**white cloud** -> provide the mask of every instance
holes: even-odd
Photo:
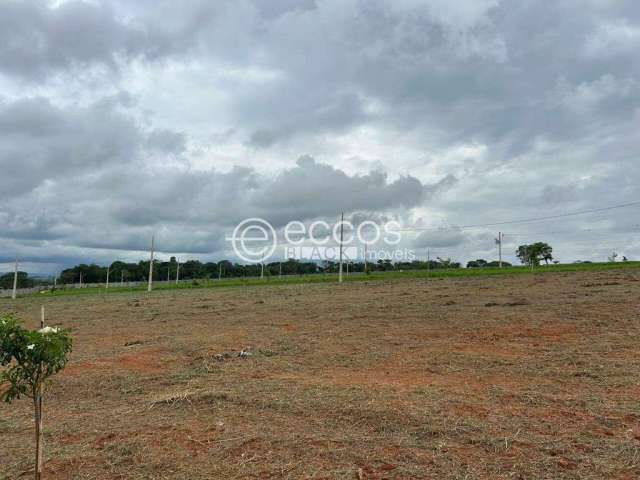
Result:
[[[630,54],[637,52],[640,47],[640,27],[630,23],[625,19],[614,22],[608,22],[598,26],[597,30],[590,35],[586,41],[584,47],[584,53],[588,58],[597,59],[606,59],[612,56]]]

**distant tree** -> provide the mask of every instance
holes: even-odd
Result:
[[[549,244],[542,242],[537,242],[530,245],[520,245],[516,251],[516,255],[523,264],[536,266],[539,265],[541,260],[544,260],[546,264],[553,260],[552,252],[552,248]]]
[[[213,262],[206,262],[202,267],[202,268],[204,272],[204,276],[207,278],[217,278],[218,276],[218,264]]]
[[[466,267],[469,268],[480,268],[485,267],[489,264],[486,260],[482,259],[476,259],[478,260],[473,260],[468,262]]]
[[[516,251],[516,255],[520,260],[523,264],[527,265],[538,264],[538,259],[534,255],[533,249],[532,245],[528,245],[520,245]]]
[[[612,263],[616,262],[616,258],[618,257],[618,254],[614,251],[611,256],[608,257],[608,261]]]
[[[450,257],[446,258],[437,257],[437,263],[436,268],[449,269],[451,269],[460,268],[461,264],[457,262],[454,262]]]
[[[496,260],[494,261],[489,262],[485,265],[488,267],[498,267],[500,266],[500,262]],[[512,265],[511,263],[503,260],[502,262],[502,266],[505,267],[511,267]]]
[[[542,261],[543,259],[548,266],[549,262],[553,260],[553,256],[552,253],[553,249],[552,248],[549,244],[542,242],[537,242],[539,243],[535,244],[540,253],[542,259]]]
[[[196,260],[188,260],[181,265],[180,270],[180,274],[181,278],[186,279],[195,279],[202,278],[206,277],[206,271],[203,265],[200,261]]]
[[[114,261],[110,266],[110,278],[111,282],[118,282],[122,279],[123,280],[128,280],[130,276],[128,271],[127,264],[123,262],[119,261]]]
[[[35,284],[34,280],[29,277],[27,272],[18,271],[17,288],[32,288]],[[12,289],[14,280],[14,273],[12,272],[0,276],[0,289]]]
[[[227,260],[223,260],[218,263],[218,269],[219,267],[218,273],[223,277],[227,277],[236,276],[234,273],[234,264],[231,262]]]
[[[394,270],[394,264],[392,263],[390,259],[379,259],[377,262],[376,266],[377,270],[382,271],[387,271]]]

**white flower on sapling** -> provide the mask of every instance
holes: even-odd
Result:
[[[58,333],[58,328],[56,327],[51,327],[47,326],[39,330],[38,331],[38,332],[43,334],[54,333]]]
[[[34,344],[31,344],[26,347],[28,351],[29,350],[33,350],[35,346]]]

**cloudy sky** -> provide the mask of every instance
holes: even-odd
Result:
[[[391,0],[123,0],[87,1],[0,0],[0,272],[17,256],[33,272],[52,272],[74,263],[141,259],[153,231],[163,258],[173,254],[206,260],[231,256],[225,237],[246,216],[261,216],[280,227],[290,220],[335,219],[343,209],[348,218],[389,218],[430,229],[405,235],[404,244],[461,260],[497,257],[493,239],[502,228],[508,259],[519,242],[549,241],[560,260],[603,259],[614,250],[633,258],[640,257],[640,205],[549,220],[491,227],[461,228],[456,227],[565,214],[640,201],[640,6],[636,0]]]

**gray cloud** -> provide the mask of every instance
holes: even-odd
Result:
[[[144,38],[141,32],[120,22],[114,15],[114,11],[106,5],[79,1],[65,2],[53,9],[46,1],[26,1],[8,0],[0,3],[0,62],[3,72],[29,79],[42,78],[51,72],[63,69],[80,68],[97,63],[101,64],[108,68],[115,68],[118,55],[132,55],[140,52],[141,43],[144,48]]]
[[[200,252],[223,251],[219,232],[246,215],[264,216],[279,225],[293,218],[333,218],[340,210],[422,222],[435,227],[537,216],[638,201],[640,130],[640,5],[630,0],[611,2],[573,0],[512,2],[431,0],[370,1],[344,0],[289,1],[122,0],[84,1],[7,0],[0,4],[0,227],[10,249],[49,261],[109,248],[136,251],[150,231],[165,226],[167,249]],[[599,236],[546,234],[563,257],[599,258],[612,246],[640,256],[628,210],[568,220],[564,226],[578,231],[593,226],[617,232],[608,244]],[[493,232],[452,231],[438,239],[422,236],[417,245],[431,243],[467,259],[492,252]],[[558,230],[557,222],[519,227],[514,242]],[[54,254],[42,254],[44,241]]]
[[[175,153],[174,142],[182,146],[184,138],[178,134],[151,129],[149,135],[124,114],[118,114],[121,122],[103,124],[102,133],[110,124],[113,129],[103,138],[110,139],[123,133],[122,128],[126,127],[128,141],[125,155],[118,149],[96,149],[98,155],[87,159],[88,164],[79,164],[73,159],[43,152],[39,170],[34,170],[29,187],[18,191],[5,191],[0,220],[3,225],[0,237],[11,240],[19,252],[32,252],[34,248],[26,248],[26,243],[54,249],[91,249],[104,256],[103,250],[127,252],[144,251],[152,232],[158,233],[161,252],[208,254],[225,250],[224,235],[242,219],[255,216],[263,217],[279,227],[292,220],[306,221],[325,217],[334,219],[342,212],[371,212],[370,216],[377,216],[379,211],[410,210],[448,182],[448,178],[438,184],[425,185],[414,177],[404,176],[392,181],[382,172],[374,172],[364,175],[349,175],[339,169],[317,162],[310,156],[301,157],[294,166],[274,176],[262,174],[251,168],[237,167],[227,171],[193,169],[180,162],[157,169],[145,167],[142,159],[149,153],[150,139],[155,142],[159,136],[169,139],[170,149],[160,142],[166,152]],[[49,128],[50,123],[58,123],[58,115],[51,115],[50,121],[28,133],[46,146],[62,135],[66,140],[66,131],[81,128],[77,123],[63,124],[58,128]],[[90,109],[72,112],[83,121]],[[90,136],[85,141],[100,144],[103,136]],[[101,111],[103,120],[117,114]],[[61,112],[45,103],[45,111]]]
[[[466,237],[460,229],[452,228],[454,229],[441,229],[421,232],[415,240],[413,245],[417,248],[438,248],[455,247],[463,243],[466,239]]]
[[[182,154],[186,149],[186,137],[184,133],[180,132],[176,132],[166,129],[158,129],[150,132],[147,139],[147,147],[151,152],[169,154]]]
[[[21,195],[40,185],[47,180],[51,181],[71,175],[78,176],[104,167],[130,163],[136,160],[145,134],[131,118],[119,112],[112,102],[97,102],[87,107],[72,107],[62,108],[53,104],[47,97],[33,97],[12,101],[0,102],[0,164],[3,174],[0,178],[0,196]]]
[[[342,211],[366,210],[371,211],[383,211],[395,208],[409,209],[422,203],[436,186],[423,185],[419,180],[411,176],[403,176],[389,183],[386,173],[380,172],[371,172],[365,175],[348,176],[345,172],[330,166],[318,163],[311,157],[303,156],[298,159],[296,167],[283,171],[263,187],[257,190],[250,200],[251,204],[269,216],[274,216],[277,223],[285,223],[292,219],[305,219],[322,216],[336,216]]]

